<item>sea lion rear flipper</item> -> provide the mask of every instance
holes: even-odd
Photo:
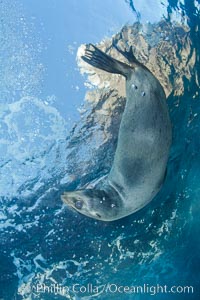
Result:
[[[133,48],[131,45],[129,51],[123,50],[120,49],[114,41],[112,44],[112,45],[117,51],[125,57],[128,61],[134,65],[134,64],[137,65],[139,64],[140,65],[139,61],[138,61],[133,53]]]
[[[133,68],[128,65],[117,60],[111,57],[103,52],[92,44],[88,44],[90,45],[86,46],[85,55],[80,57],[84,60],[84,61],[95,67],[111,73],[120,74],[128,78],[131,74],[133,70]]]

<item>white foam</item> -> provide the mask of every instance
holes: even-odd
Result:
[[[5,196],[16,195],[16,191],[20,185],[28,180],[34,180],[34,178],[38,178],[39,173],[46,165],[47,156],[42,155],[46,152],[50,154],[52,147],[57,147],[57,141],[62,147],[62,140],[65,141],[67,133],[67,124],[57,109],[48,102],[48,104],[41,99],[33,97],[24,97],[17,101],[7,105],[3,108],[2,105],[0,110],[1,118],[1,123],[4,129],[0,135],[0,144],[4,146],[0,148],[1,155],[4,159],[2,163],[1,171],[4,175],[2,178],[0,186],[0,195]],[[38,190],[44,183],[37,179],[35,184],[32,188],[32,192]],[[31,192],[30,190],[23,190],[23,195],[28,196]]]

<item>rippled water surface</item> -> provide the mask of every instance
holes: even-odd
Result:
[[[200,1],[151,0],[83,1],[45,1],[1,0],[0,5],[0,201],[0,299],[6,300],[55,299],[137,299],[199,299],[200,240],[199,236],[200,150],[199,45],[199,15]],[[97,44],[113,56],[122,59],[113,47],[114,42],[121,49],[133,47],[136,57],[150,69],[160,81],[166,92],[173,129],[173,143],[170,154],[166,181],[161,191],[149,205],[139,212],[121,220],[109,223],[96,221],[77,214],[63,206],[59,196],[65,191],[94,185],[109,172],[116,146],[118,130],[125,102],[124,83],[122,79],[89,68],[80,61],[81,45],[89,42]],[[123,286],[147,285],[192,286],[194,293],[170,294],[162,293],[153,295],[153,290],[137,294],[103,291],[104,284]],[[71,288],[76,284],[89,288],[82,292]],[[67,287],[63,293],[62,287]],[[60,289],[55,290],[56,284]]]

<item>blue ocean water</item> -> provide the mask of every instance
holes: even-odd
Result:
[[[200,115],[199,80],[200,76],[199,51],[199,15],[200,1],[160,1],[156,0],[146,1],[117,0],[113,6],[113,1],[66,1],[33,1],[29,4],[25,1],[13,1],[1,0],[1,21],[0,60],[1,65],[0,80],[0,179],[0,299],[6,300],[19,299],[125,299],[148,300],[154,298],[159,299],[199,299],[200,267],[199,203],[200,181]],[[88,80],[81,75],[76,63],[76,51],[81,44],[90,42],[99,43],[120,31],[124,25],[141,24],[156,24],[163,20],[169,25],[169,31],[163,32],[168,43],[173,22],[184,27],[186,34],[185,44],[178,41],[174,59],[179,58],[180,65],[189,66],[180,75],[173,65],[165,65],[169,69],[171,88],[168,94],[168,104],[173,127],[173,144],[171,149],[166,180],[163,188],[154,201],[142,210],[126,218],[110,223],[96,221],[77,214],[63,206],[60,196],[64,190],[80,188],[97,181],[109,172],[116,145],[117,134],[120,118],[115,117],[106,131],[111,137],[107,140],[97,135],[98,127],[93,110],[84,98],[89,88],[83,84]],[[154,292],[153,287],[158,286],[193,286],[193,293],[174,293]],[[147,290],[140,293],[120,293],[121,289],[115,291],[116,287],[145,286]],[[151,42],[152,47],[157,44],[158,33],[149,36],[149,31],[144,31],[144,37]],[[103,110],[104,98],[94,106],[99,111]],[[120,106],[116,111],[119,116],[122,112]],[[157,65],[154,70],[164,67]]]

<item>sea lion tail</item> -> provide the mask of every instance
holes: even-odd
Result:
[[[90,44],[86,46],[85,55],[80,57],[84,60],[84,61],[93,66],[97,68],[101,69],[110,73],[120,74],[127,78],[132,74],[133,68],[130,66],[111,57],[103,52],[95,46],[92,44]]]

